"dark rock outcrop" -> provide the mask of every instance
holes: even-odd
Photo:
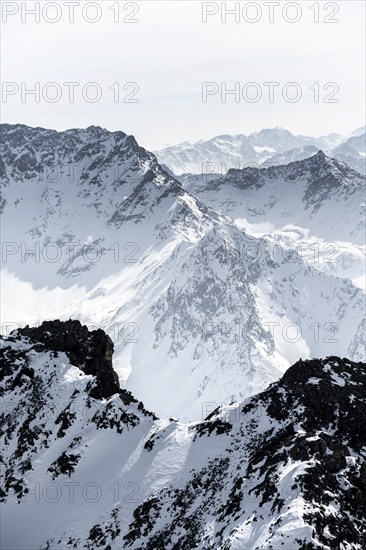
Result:
[[[113,370],[112,359],[114,345],[109,336],[101,329],[89,331],[87,327],[76,320],[65,321],[55,320],[43,322],[39,327],[27,327],[17,330],[19,334],[36,343],[38,351],[42,351],[38,344],[44,344],[44,350],[49,350],[66,353],[71,363],[79,368],[86,374],[96,376],[96,381],[90,389],[89,395],[97,399],[107,398],[120,391],[120,387],[117,373]]]

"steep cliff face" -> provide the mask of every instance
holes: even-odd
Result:
[[[187,424],[172,420],[159,420],[114,380],[111,362],[112,344],[103,331],[90,332],[76,321],[42,323],[40,327],[22,329],[1,340],[2,454],[2,548],[93,549],[135,549],[184,550],[188,548],[229,550],[314,550],[321,547],[325,550],[362,550],[365,546],[366,496],[366,433],[364,422],[366,411],[366,364],[336,357],[299,361],[265,391],[249,399],[212,410],[203,421]]]

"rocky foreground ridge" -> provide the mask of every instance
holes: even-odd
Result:
[[[199,422],[183,424],[174,419],[160,420],[120,386],[112,365],[113,344],[102,330],[90,331],[77,321],[56,321],[44,322],[40,327],[19,329],[1,340],[2,460],[2,548],[14,548],[119,550],[123,548],[184,550],[188,549],[305,550],[363,550],[366,546],[366,426],[366,364],[336,357],[299,361],[265,391],[240,403],[224,404]],[[70,498],[70,483],[75,488]]]

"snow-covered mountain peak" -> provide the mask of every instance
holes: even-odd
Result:
[[[271,146],[276,146],[282,148],[284,147],[288,149],[290,143],[294,143],[296,141],[296,137],[292,133],[285,129],[281,127],[276,127],[272,128],[267,128],[263,129],[258,132],[253,133],[249,135],[249,139],[263,145]]]
[[[336,149],[351,137],[335,133],[319,137],[296,135],[281,127],[263,129],[248,135],[240,134],[236,135],[224,134],[216,136],[207,140],[200,140],[194,144],[186,143],[167,147],[155,152],[160,162],[164,164],[178,176],[185,174],[204,174],[211,173],[223,175],[231,168],[243,168],[250,165],[264,165],[269,166],[288,163],[294,160],[301,160],[313,154],[312,148],[319,149],[329,152],[333,156],[343,160],[341,152]],[[357,170],[365,174],[365,162],[360,160],[352,151],[345,162]],[[362,132],[362,128],[352,135],[359,136]]]
[[[321,237],[327,240],[342,240],[364,245],[364,197],[366,178],[341,161],[330,157],[320,150],[315,155],[283,165],[265,167],[248,167],[241,169],[230,169],[224,176],[207,181],[202,178],[194,181],[190,187],[190,191],[213,208],[238,220],[246,220],[250,223],[258,224],[263,223],[275,228],[283,227],[290,223],[310,229],[310,233],[317,237]],[[348,222],[341,227],[335,223],[335,218],[342,215]]]
[[[37,247],[41,250],[50,243],[56,243],[60,250],[60,262],[45,262],[45,271],[37,269],[37,262],[25,261],[21,254],[8,255],[7,262],[23,278],[25,270],[36,269],[35,277],[52,280],[52,270],[64,279],[68,276],[72,278],[87,274],[96,279],[95,271],[99,269],[105,275],[116,268],[113,258],[121,256],[126,245],[142,252],[159,238],[156,229],[170,208],[186,193],[179,182],[161,168],[155,156],[147,151],[137,143],[134,137],[121,132],[109,132],[99,127],[90,127],[83,130],[73,129],[63,132],[23,126],[19,127],[4,125],[1,129],[3,136],[0,149],[0,160],[3,176],[2,202],[4,239],[8,242],[13,242],[15,248],[33,249]],[[110,262],[88,262],[82,255],[84,245],[99,249],[101,257],[109,256]],[[185,204],[196,212],[199,208],[195,206],[197,199],[187,199]],[[116,243],[123,250],[107,254]],[[125,232],[121,243],[121,233],[116,234],[123,223]],[[71,254],[67,252],[70,246],[75,252]]]
[[[11,139],[2,146],[8,180],[4,190],[3,236],[8,244],[3,283],[13,289],[11,300],[5,297],[4,320],[13,322],[37,324],[46,318],[79,318],[84,324],[96,324],[112,335],[116,350],[116,368],[121,382],[142,398],[148,407],[163,416],[173,414],[182,419],[200,419],[203,403],[238,400],[260,391],[284,372],[300,356],[346,355],[352,360],[364,359],[363,292],[350,281],[336,277],[338,265],[313,263],[318,237],[332,239],[339,234],[357,245],[363,237],[362,219],[359,214],[363,190],[361,176],[322,154],[285,166],[231,170],[227,175],[211,182],[198,184],[191,193],[159,166],[155,156],[139,147],[132,137],[99,129],[81,131],[101,133],[101,138],[83,141],[78,130],[61,133],[24,127],[31,160],[48,159],[53,170],[59,167],[59,176],[53,183],[17,166],[17,159],[28,153],[27,145],[11,146]],[[272,229],[282,232],[286,241],[290,232],[306,242],[306,256],[289,254]],[[293,342],[288,337],[287,328],[295,327],[298,337]],[[343,274],[350,264],[349,256],[344,258]],[[69,163],[74,166],[74,179],[70,181]],[[359,249],[355,274],[363,258]],[[264,238],[258,236],[257,226],[263,230]],[[313,334],[314,326],[322,335]]]
[[[110,132],[100,127],[93,126],[83,129],[72,129],[61,132],[40,128],[33,128],[22,125],[14,125],[1,124],[2,145],[0,151],[3,169],[3,183],[9,183],[13,179],[32,180],[37,176],[39,185],[43,186],[60,183],[74,183],[78,176],[94,185],[99,185],[103,182],[105,186],[123,181],[122,176],[129,176],[125,172],[132,171],[138,176],[150,169],[159,172],[156,157],[138,145],[134,136],[129,136],[120,131]],[[60,177],[66,168],[65,164],[70,167],[68,174],[68,179]],[[109,174],[105,173],[110,170]]]

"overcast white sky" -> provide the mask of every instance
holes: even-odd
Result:
[[[104,0],[98,3],[102,14],[98,23],[89,23],[83,19],[81,8],[89,2],[82,0],[75,7],[75,23],[69,23],[69,10],[64,1],[58,1],[59,12],[51,5],[45,15],[50,19],[62,16],[57,23],[46,22],[42,15],[39,24],[23,10],[34,6],[35,2],[8,2],[2,0],[2,80],[31,88],[38,81],[42,89],[49,81],[58,83],[62,92],[61,100],[51,104],[41,97],[38,104],[30,95],[22,103],[20,91],[6,98],[2,93],[2,122],[19,123],[58,129],[99,125],[112,130],[119,129],[136,136],[140,144],[151,150],[187,140],[194,141],[224,133],[247,133],[269,127],[282,126],[297,134],[320,135],[332,132],[349,133],[365,122],[364,88],[365,64],[365,5],[363,1],[344,0],[330,3],[309,1],[298,2],[302,12],[298,23],[285,22],[282,11],[285,1],[275,8],[273,24],[269,22],[269,8],[261,1],[248,8],[247,17],[251,19],[262,14],[258,22],[249,24],[241,14],[238,24],[231,15],[224,24],[219,13],[208,17],[207,23],[202,22],[202,1],[162,1],[146,0],[138,3],[137,23],[114,23],[114,12],[110,8],[118,3]],[[242,87],[249,82],[257,82],[264,94],[258,103],[249,103],[242,98],[237,104],[230,95],[225,102],[221,102],[219,93],[202,103],[202,82],[226,82],[229,89],[238,81]],[[115,103],[110,86],[118,81],[121,87],[128,82],[138,83],[137,103]],[[285,102],[280,91],[287,82],[297,82],[303,93],[301,100],[296,103]],[[102,92],[101,101],[89,103],[83,99],[80,90],[87,82],[97,82]],[[321,89],[328,82],[337,82],[339,89],[335,96],[339,103],[323,103],[324,99],[333,89]],[[68,102],[69,91],[63,82],[80,82],[80,87],[75,89],[75,103]],[[263,82],[279,82],[273,103],[268,102],[268,90]],[[121,21],[135,8],[119,1]],[[314,92],[308,88],[316,82],[320,83],[320,102],[314,102]],[[320,23],[314,23],[314,5],[319,4]],[[92,5],[86,13],[92,19],[98,11]],[[289,6],[286,15],[293,20],[296,8]],[[323,23],[326,16],[339,19],[339,23]],[[20,10],[5,21],[4,9],[8,11]],[[227,2],[227,7],[232,8],[235,2]],[[242,9],[249,2],[239,2]],[[50,96],[55,90],[47,88]],[[125,96],[132,88],[122,92]]]

